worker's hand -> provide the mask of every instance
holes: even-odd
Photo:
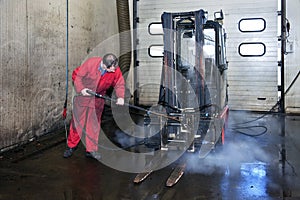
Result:
[[[119,105],[124,105],[124,98],[118,98],[116,104]]]
[[[91,96],[91,94],[87,93],[88,89],[90,92],[90,89],[86,88],[85,88],[81,90],[81,94],[84,96]]]

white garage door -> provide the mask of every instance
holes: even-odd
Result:
[[[277,1],[271,0],[252,0],[248,1],[232,0],[222,1],[212,0],[208,1],[196,0],[141,0],[135,1],[138,20],[137,27],[137,32],[136,61],[138,61],[136,77],[136,87],[139,88],[137,97],[140,105],[148,105],[158,102],[159,88],[162,64],[162,58],[154,58],[149,55],[148,48],[152,45],[163,45],[163,37],[160,35],[151,35],[148,31],[148,26],[154,22],[160,22],[160,17],[163,12],[181,12],[192,11],[202,9],[208,12],[208,18],[213,19],[214,12],[218,11],[222,9],[225,17],[224,24],[227,34],[227,43],[228,77],[229,105],[231,109],[242,110],[268,111],[277,102],[278,90],[277,81],[278,77],[277,72],[278,65],[277,56],[278,43],[277,30]]]

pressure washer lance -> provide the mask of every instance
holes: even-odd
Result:
[[[124,103],[124,106],[128,106],[128,107],[136,109],[142,111],[146,112],[148,116],[149,115],[151,114],[155,115],[170,119],[180,122],[181,122],[181,120],[177,118],[169,116],[165,114],[154,112],[147,109],[145,109],[141,107],[126,103]],[[111,101],[112,102],[117,102],[117,100],[109,97],[108,96],[104,96],[95,92],[91,91],[92,90],[87,90],[87,94],[88,93],[95,96],[96,97]]]

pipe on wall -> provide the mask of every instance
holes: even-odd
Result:
[[[120,68],[123,74],[129,71],[131,62],[131,54],[132,48],[131,39],[130,22],[129,5],[128,0],[116,0],[117,10],[118,19],[119,33],[120,50],[119,63]]]

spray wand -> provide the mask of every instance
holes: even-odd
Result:
[[[146,112],[148,115],[152,114],[166,118],[171,119],[176,121],[181,122],[180,119],[176,118],[177,117],[172,117],[165,114],[160,113],[152,111],[149,110],[141,107],[126,103],[124,103],[124,105],[129,107],[132,108],[142,111]],[[97,93],[90,90],[87,90],[87,93],[96,97],[111,101],[112,102],[117,102],[117,100]]]

